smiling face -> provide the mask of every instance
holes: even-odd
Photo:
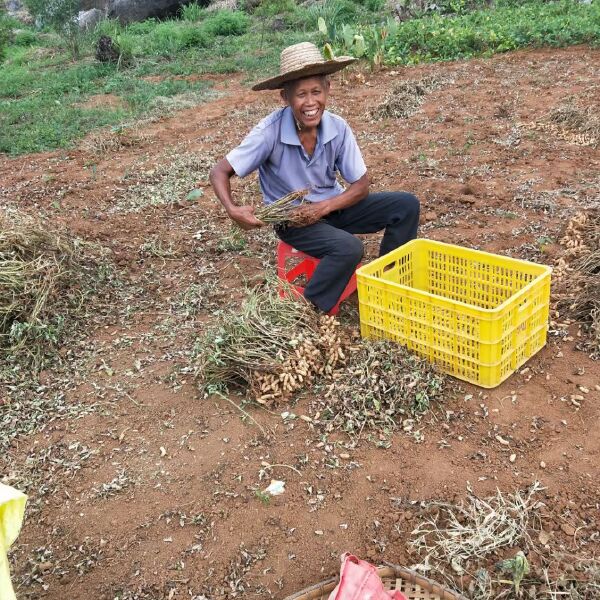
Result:
[[[326,106],[330,88],[329,79],[325,76],[316,76],[295,81],[290,83],[282,90],[281,95],[283,99],[291,108],[296,121],[300,126],[301,129],[309,129],[316,128],[319,124]]]

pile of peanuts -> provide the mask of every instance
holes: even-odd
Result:
[[[564,255],[558,259],[556,267],[553,276],[556,282],[561,281],[569,269],[570,263],[581,254],[581,252],[587,248],[585,232],[589,219],[586,213],[581,212],[572,217],[568,223],[564,236],[560,239],[560,243],[565,249]]]
[[[255,371],[253,375],[252,388],[257,401],[262,404],[269,404],[287,396],[313,381],[318,376],[331,377],[336,369],[344,363],[346,357],[343,350],[345,343],[339,332],[339,323],[333,316],[320,316],[317,332],[310,331],[304,334],[299,334],[289,342],[290,352],[282,361],[273,372]]]

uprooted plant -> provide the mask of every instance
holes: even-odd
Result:
[[[563,256],[559,258],[555,274],[558,313],[573,319],[582,325],[583,330],[586,335],[579,346],[594,358],[600,358],[600,210],[576,214],[568,223],[564,237],[560,241],[565,250]]]
[[[365,427],[379,429],[384,432],[390,432],[402,425],[408,432],[412,427],[414,418],[427,411],[432,400],[441,397],[447,378],[425,360],[416,356],[403,347],[390,342],[363,340],[360,345],[350,346],[346,349],[347,359],[343,369],[335,374],[325,393],[317,398],[312,406],[328,432],[338,428],[353,436],[359,436]]]
[[[17,213],[5,213],[0,216],[0,313],[0,355],[4,359],[25,356],[37,363],[48,349],[59,341],[61,332],[85,307],[86,297],[94,291],[102,277],[102,270],[106,265],[96,250],[65,233],[51,231],[41,223]]]
[[[207,333],[200,341],[195,363],[195,369],[202,387],[206,391],[234,385],[250,388],[259,403],[268,403],[296,391],[320,375],[330,376],[344,358],[337,322],[334,318],[317,315],[311,305],[301,298],[296,298],[292,289],[286,289],[283,295],[278,294],[281,283],[269,282],[266,286],[253,289],[242,306],[224,316],[220,325]]]
[[[493,556],[502,548],[513,548],[520,545],[528,548],[533,545],[527,530],[533,525],[535,506],[534,496],[542,487],[537,481],[527,491],[504,494],[498,489],[494,496],[487,498],[480,498],[470,491],[465,501],[457,505],[441,502],[431,502],[425,506],[431,515],[419,524],[412,533],[413,537],[412,546],[422,558],[422,566],[426,569],[434,568],[442,574],[449,565],[454,573],[460,575],[474,568],[480,560]]]
[[[257,218],[265,223],[278,224],[285,224],[301,226],[304,222],[295,215],[295,210],[304,203],[304,198],[310,189],[302,189],[290,193],[269,204],[263,206],[256,210],[255,214]]]
[[[341,430],[358,439],[364,429],[377,429],[384,435],[401,427],[410,432],[416,419],[430,407],[430,403],[441,396],[446,380],[434,367],[397,344],[381,341],[355,340],[356,333],[342,328],[334,317],[318,315],[304,299],[296,297],[289,288],[282,297],[277,291],[282,282],[254,289],[240,308],[225,315],[220,325],[205,335],[199,342],[195,362],[195,370],[204,393],[218,391],[234,385],[250,390],[255,400],[262,404],[272,404],[312,385],[319,392],[311,407],[313,423],[327,432]]]

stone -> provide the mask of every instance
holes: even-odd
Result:
[[[163,18],[175,16],[180,10],[182,6],[190,4],[192,0],[109,0],[107,7],[107,11],[108,17],[118,19],[122,24],[126,24],[144,20],[150,18]],[[209,3],[205,1],[198,3],[204,7]]]
[[[80,29],[84,31],[88,31],[94,29],[98,23],[100,23],[106,16],[104,12],[94,7],[93,9],[85,11],[80,11],[78,15],[78,25]]]
[[[117,63],[120,56],[120,50],[109,36],[104,35],[99,38],[96,47],[96,59],[101,62],[108,63]]]

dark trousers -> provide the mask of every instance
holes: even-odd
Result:
[[[332,213],[322,220],[306,227],[277,227],[276,232],[280,239],[310,256],[321,260],[305,289],[305,297],[324,312],[328,312],[337,302],[363,256],[364,250],[362,242],[352,234],[373,233],[386,229],[380,247],[380,256],[389,252],[409,241],[416,238],[419,220],[419,201],[414,195],[403,192],[370,193],[366,198],[351,207]]]

